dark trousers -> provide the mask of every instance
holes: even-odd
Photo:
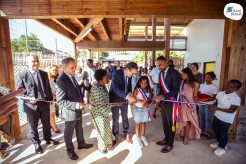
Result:
[[[231,124],[220,120],[215,116],[214,115],[213,123],[212,127],[215,134],[217,140],[219,144],[218,147],[223,148],[221,149],[225,149],[226,146],[228,142],[228,131]]]
[[[82,118],[79,119],[74,121],[65,121],[64,138],[65,144],[67,148],[68,153],[69,152],[73,152],[74,150],[74,146],[72,140],[74,129],[76,133],[76,137],[78,145],[83,145],[81,144],[85,143],[83,131],[82,120]]]
[[[41,122],[43,126],[43,137],[45,141],[49,141],[51,138],[50,113],[50,107],[48,103],[40,102],[38,102],[37,105],[37,109],[35,110],[30,110],[26,111],[27,119],[28,122],[30,139],[31,139],[32,143],[36,145],[41,143],[40,138],[39,140],[38,126],[39,117],[41,120]]]
[[[167,142],[167,146],[173,146],[175,134],[176,133],[172,131],[172,117],[173,107],[173,103],[166,102],[162,102],[161,105],[162,119],[163,129],[165,137],[164,141],[165,139]]]
[[[124,104],[121,106],[115,106],[111,108],[112,113],[113,123],[112,132],[114,136],[117,136],[119,132],[119,110],[121,110],[122,121],[123,125],[123,132],[125,135],[129,134],[129,130],[128,113],[128,104]]]

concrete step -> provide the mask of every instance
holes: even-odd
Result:
[[[245,105],[240,107],[240,111],[238,119],[237,135],[237,139],[236,137],[237,142],[242,142],[246,143],[246,107]]]

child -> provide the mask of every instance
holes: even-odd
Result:
[[[133,92],[133,96],[136,100],[137,101],[133,102],[134,117],[135,125],[135,130],[138,142],[140,147],[142,148],[145,146],[143,145],[148,146],[149,144],[146,138],[145,139],[146,123],[149,118],[149,108],[148,104],[150,104],[150,100],[152,99],[151,87],[150,86],[149,80],[147,76],[141,76],[139,79]]]
[[[211,132],[211,111],[209,110],[207,105],[202,105],[204,106],[199,106],[199,120],[200,128],[202,131],[201,136],[207,138],[209,138],[209,132]],[[215,72],[207,72],[205,75],[205,83],[201,84],[200,87],[199,91],[200,93],[208,95],[214,98],[215,99],[217,92],[218,94],[218,89],[216,85],[212,84],[212,82],[216,77],[217,76],[213,73]],[[204,102],[204,104],[212,105],[213,103],[213,101],[206,101],[208,102]]]
[[[211,144],[209,145],[213,148],[217,148],[214,152],[214,154],[218,156],[223,156],[221,155],[225,154],[225,150],[228,140],[228,131],[231,124],[233,123],[236,113],[237,110],[240,105],[241,100],[239,96],[234,92],[238,90],[239,90],[242,85],[242,83],[238,80],[233,79],[233,80],[228,81],[225,91],[221,91],[217,93],[216,99],[216,103],[208,107],[211,111],[215,111],[215,113],[212,126],[217,140],[217,143]]]

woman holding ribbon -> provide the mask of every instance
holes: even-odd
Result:
[[[196,104],[194,104],[198,102],[197,93],[198,95],[199,84],[195,79],[195,78],[190,68],[184,68],[182,71],[182,80],[180,88],[180,97],[182,102],[186,102],[181,104],[181,111],[179,121],[179,127],[176,131],[176,141],[180,141],[180,136],[184,137],[183,143],[185,144],[185,145],[189,143],[189,139],[195,138],[199,140],[201,131],[199,127],[198,117],[196,108]]]
[[[93,123],[97,133],[98,147],[99,151],[104,154],[108,152],[107,149],[108,145],[112,144],[114,137],[111,130],[110,125],[109,114],[111,110],[111,106],[109,103],[109,97],[107,89],[105,85],[109,83],[109,78],[107,75],[107,71],[102,69],[100,69],[95,71],[95,79],[96,79],[98,83],[92,87],[91,91],[90,96],[91,107],[90,112]]]
[[[141,149],[142,148],[145,146],[148,146],[149,144],[146,138],[145,139],[146,123],[150,118],[150,112],[149,105],[151,102],[150,100],[153,98],[149,80],[147,76],[141,76],[138,81],[134,90],[133,95],[133,96],[136,100],[137,101],[133,102],[134,117],[135,125],[135,130],[137,138],[138,143]],[[141,130],[141,134],[140,132]]]

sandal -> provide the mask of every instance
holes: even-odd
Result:
[[[189,139],[188,138],[184,138],[183,144],[186,145],[190,144],[189,143]]]
[[[8,156],[8,153],[4,151],[0,151],[0,158],[3,159]]]
[[[181,138],[179,134],[178,133],[175,137],[175,141],[179,142]]]

